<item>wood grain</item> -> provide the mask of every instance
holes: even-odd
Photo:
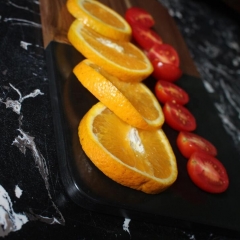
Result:
[[[116,11],[123,16],[127,8],[131,6],[138,6],[145,9],[152,14],[156,22],[154,29],[162,38],[164,42],[172,45],[176,49],[179,54],[181,63],[180,67],[184,73],[192,76],[199,77],[199,74],[193,61],[191,57],[188,49],[184,40],[173,19],[169,14],[166,8],[165,8],[156,0],[149,0],[145,1],[141,0],[101,0],[99,1],[107,5]],[[67,32],[71,24],[74,19],[67,10],[66,5],[66,0],[40,0],[40,8],[42,25],[44,46],[46,48],[51,41],[56,41],[62,43],[70,44],[67,38]]]

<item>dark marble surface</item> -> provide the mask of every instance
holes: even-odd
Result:
[[[169,13],[175,20],[188,46],[205,86],[211,97],[226,130],[232,137],[237,147],[240,149],[240,123],[239,119],[240,113],[240,68],[240,37],[239,33],[240,29],[240,14],[229,8],[220,1],[194,1],[174,0],[172,1],[164,0],[159,1],[169,9]]]
[[[65,196],[59,175],[49,91],[49,81],[46,68],[45,52],[43,47],[42,34],[39,11],[39,2],[32,0],[0,0],[0,134],[1,138],[0,151],[1,166],[0,171],[0,236],[6,239],[162,239],[223,239],[235,239],[210,231],[188,231],[174,227],[161,226],[142,221],[130,220],[119,217],[108,216],[83,209],[76,206]],[[240,106],[240,85],[239,24],[238,19],[204,2],[199,1],[195,2],[183,0],[161,0],[160,2],[168,8],[170,13],[176,21],[181,32],[184,37],[206,87],[209,92],[221,118],[225,128],[232,137],[238,147],[240,143],[240,124],[239,120]]]

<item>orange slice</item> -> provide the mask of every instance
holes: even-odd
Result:
[[[142,83],[134,83],[124,82],[109,74],[100,67],[89,60],[85,59],[76,66],[73,71],[74,73],[85,88],[86,88],[97,98],[120,118],[124,121],[133,126],[143,129],[151,129],[161,127],[164,122],[164,117],[161,106],[156,98],[152,92]]]
[[[75,20],[71,25],[68,34],[68,38],[71,44],[87,58],[93,61],[98,65],[103,67],[107,72],[117,77],[123,81],[136,82],[140,82],[151,74],[153,70],[153,68],[150,62],[143,52],[138,48],[129,42],[119,41],[114,40],[103,36],[99,34],[78,20]]]
[[[177,177],[177,168],[175,156],[167,138],[162,129],[151,131],[142,130],[134,128],[124,122],[119,118],[110,110],[100,102],[89,110],[80,122],[78,131],[80,142],[84,151],[91,161],[107,176],[113,180],[125,186],[142,191],[146,193],[155,194],[164,190],[174,183]]]
[[[99,33],[103,35],[117,40],[130,41],[131,35],[131,28],[122,16],[105,5],[97,1],[91,0],[68,0],[67,5],[68,11],[76,18]]]

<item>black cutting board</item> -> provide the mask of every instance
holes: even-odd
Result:
[[[83,116],[98,100],[82,86],[72,72],[73,67],[83,60],[82,55],[71,46],[63,43],[51,42],[46,49],[48,69],[50,82],[50,89],[57,146],[61,178],[67,192],[71,199],[79,206],[108,214],[119,215],[125,217],[149,221],[176,226],[196,228],[210,227],[211,231],[223,231],[227,233],[240,234],[240,193],[239,189],[240,183],[240,162],[239,153],[230,137],[225,131],[214,107],[206,91],[200,78],[184,75],[176,83],[189,93],[190,101],[186,106],[196,118],[198,127],[196,133],[211,141],[218,148],[218,158],[222,161],[228,172],[230,180],[230,185],[227,191],[221,194],[209,194],[196,187],[189,178],[186,169],[186,160],[179,152],[176,145],[176,139],[178,132],[173,130],[164,124],[163,129],[168,137],[176,156],[179,173],[177,181],[163,193],[155,195],[150,195],[119,185],[107,177],[96,168],[86,156],[82,150],[78,138],[77,131],[79,122]],[[150,77],[143,82],[153,91],[156,80]]]

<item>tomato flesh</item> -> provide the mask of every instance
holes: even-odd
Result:
[[[196,122],[195,118],[188,109],[183,106],[179,104],[170,102],[166,102],[164,106],[163,107],[163,111],[165,118],[166,123],[171,127],[176,130],[179,131],[192,131],[196,129]]]
[[[162,80],[158,80],[155,86],[155,92],[156,96],[161,103],[165,103],[168,101],[175,103],[177,103],[183,105],[189,102],[189,97],[186,91],[184,91],[184,90],[173,83],[166,81]]]
[[[126,21],[132,26],[136,24],[138,24],[145,27],[149,28],[153,26],[155,23],[154,19],[153,18],[150,13],[149,13],[145,10],[141,8],[137,7],[131,7],[126,11],[125,16]]]
[[[136,25],[132,26],[132,35],[137,44],[142,48],[146,50],[149,50],[153,45],[158,44],[162,44],[162,38],[154,31],[148,28],[139,25]]]
[[[225,192],[229,185],[229,180],[227,172],[225,168],[221,162],[217,159],[214,157],[202,152],[194,152],[189,159],[187,165],[187,169],[189,176],[195,185],[196,185],[203,190],[207,192],[214,193],[220,193]]]
[[[212,156],[216,156],[217,154],[217,150],[215,146],[210,142],[204,138],[196,134],[188,132],[184,132],[182,131],[178,134],[177,141],[177,145],[180,151],[184,157],[189,158],[195,151],[199,151],[203,152]]]
[[[161,62],[160,61],[155,59],[156,60],[151,61],[151,62],[153,66],[154,70],[152,74],[158,81],[159,79],[171,82],[174,82],[180,78],[182,74],[182,72],[179,67],[176,66],[172,64],[169,64]]]
[[[157,60],[158,60],[163,63],[172,64],[176,66],[177,67],[179,67],[180,60],[179,59],[178,53],[176,51],[171,45],[167,44],[160,44],[162,45],[156,44],[147,51],[146,54],[150,61]]]

